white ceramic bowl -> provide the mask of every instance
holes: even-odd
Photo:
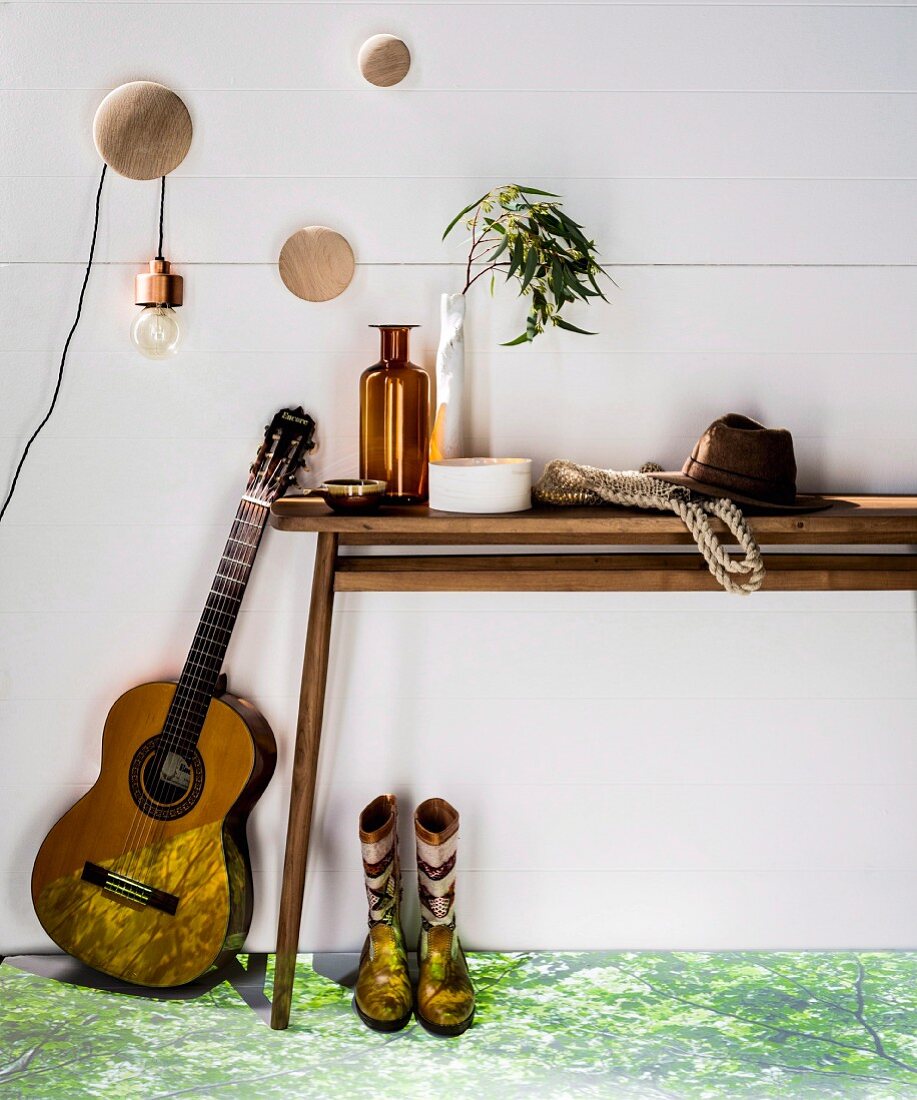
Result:
[[[522,511],[531,508],[532,460],[520,458],[460,458],[432,461],[429,465],[429,504],[432,509],[452,512],[490,514]]]

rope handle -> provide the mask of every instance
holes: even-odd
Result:
[[[649,478],[648,474],[662,468],[649,462],[638,472],[608,471],[560,460],[549,463],[534,490],[534,498],[549,503],[608,503],[674,512],[683,521],[716,580],[727,591],[744,596],[762,587],[765,571],[761,550],[740,509],[728,498],[705,499],[697,497],[685,488]],[[717,517],[727,526],[741,550],[741,556],[731,554],[722,544],[710,525],[709,515]]]
[[[684,502],[676,499],[669,500],[669,506],[685,523],[706,562],[711,573],[722,587],[732,593],[746,595],[758,590],[762,586],[765,570],[760,549],[741,512],[731,500],[719,498],[710,500]],[[741,549],[742,557],[732,556],[709,526],[708,514],[713,514],[725,523]]]

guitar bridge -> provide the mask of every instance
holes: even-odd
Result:
[[[174,916],[180,899],[176,896],[87,861],[84,865],[81,877],[84,881],[100,886],[105,892],[143,906],[147,906]]]

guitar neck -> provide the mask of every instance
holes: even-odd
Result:
[[[269,504],[242,497],[210,589],[191,648],[182,671],[164,730],[177,742],[196,743],[207,713],[269,513]]]

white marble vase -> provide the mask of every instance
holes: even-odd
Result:
[[[441,333],[436,360],[436,409],[431,436],[430,460],[464,457],[464,333],[465,299],[463,293],[441,295]]]

